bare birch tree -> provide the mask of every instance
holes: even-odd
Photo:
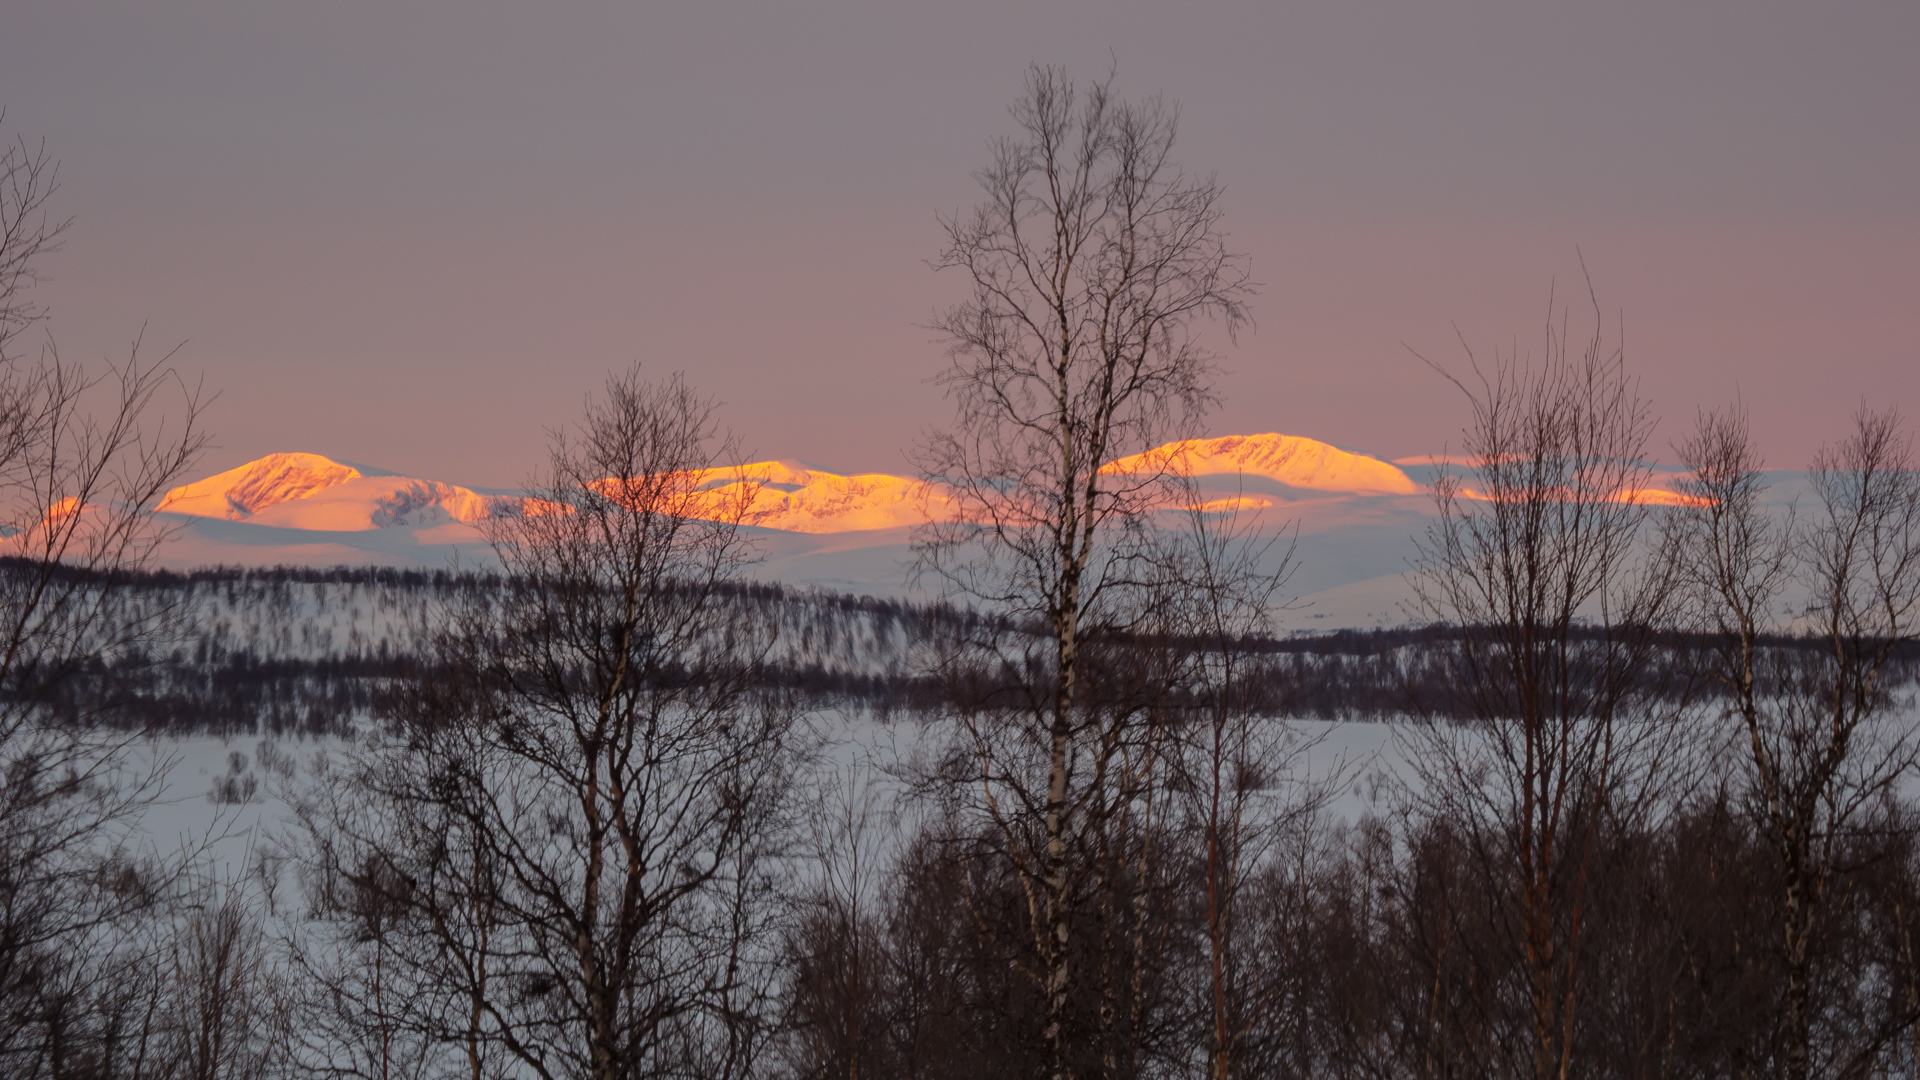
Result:
[[[56,249],[68,222],[49,216],[58,163],[21,139],[0,148],[0,777],[0,1008],[0,1069],[61,1068],[60,1055],[86,1052],[87,1023],[61,1012],[89,995],[69,992],[79,971],[111,972],[111,966],[76,965],[64,956],[114,921],[154,901],[157,891],[125,842],[134,823],[158,793],[165,761],[129,754],[140,732],[112,729],[112,715],[62,715],[51,702],[82,665],[137,653],[165,636],[179,612],[176,604],[128,589],[127,575],[145,565],[164,536],[150,513],[158,498],[190,468],[206,441],[197,424],[203,402],[166,364],[143,359],[137,341],[125,362],[93,371],[61,359],[50,336],[36,351],[23,348],[24,339],[48,314],[31,296],[44,257]]]
[[[418,952],[451,990],[440,1038],[467,1053],[472,1075],[482,1076],[488,1046],[512,1059],[514,1069],[543,1079],[752,1075],[770,1033],[773,858],[797,747],[794,709],[758,686],[771,631],[721,594],[751,556],[740,523],[748,499],[712,495],[715,451],[711,406],[677,378],[648,384],[635,371],[611,379],[574,430],[556,434],[549,472],[523,509],[490,519],[487,533],[507,572],[497,597],[477,593],[448,613],[429,658],[431,675],[396,702],[400,735],[356,773],[365,793],[389,813],[356,817],[367,831],[349,836],[337,814],[318,828],[335,869],[374,890],[434,946]]]
[[[1074,900],[1091,869],[1075,840],[1097,829],[1090,817],[1118,805],[1107,785],[1124,738],[1084,706],[1081,660],[1087,638],[1126,620],[1121,599],[1140,551],[1134,541],[1162,478],[1154,468],[1125,476],[1102,470],[1117,458],[1150,450],[1208,406],[1212,356],[1199,342],[1199,326],[1217,320],[1231,333],[1245,322],[1250,287],[1245,260],[1227,249],[1221,227],[1221,188],[1212,178],[1187,175],[1172,160],[1176,112],[1156,99],[1127,104],[1113,98],[1109,79],[1079,89],[1058,69],[1035,67],[1013,112],[1020,134],[992,142],[992,161],[978,176],[986,197],[972,213],[943,220],[948,244],[936,266],[965,274],[971,294],[934,324],[950,344],[952,364],[938,379],[957,408],[954,425],[928,439],[918,457],[922,473],[952,498],[961,516],[920,533],[921,565],[956,594],[1011,619],[1043,627],[1044,647],[1001,658],[1032,681],[1020,703],[990,710],[997,730],[971,729],[980,811],[1000,831],[1030,902],[1048,1075],[1063,1080],[1086,1066],[1089,1050],[1069,1011],[1076,990]]]
[[[817,778],[805,809],[802,849],[809,865],[800,878],[803,889],[790,922],[788,954],[790,1069],[798,1074],[859,1080],[876,1072],[872,1063],[886,1063],[888,996],[894,989],[881,919],[886,907],[881,895],[889,882],[888,851],[901,841],[893,814],[899,807],[868,761],[857,760],[841,768],[827,768]]]
[[[246,898],[227,896],[187,914],[173,930],[159,976],[167,991],[166,1036],[155,1041],[161,1051],[151,1075],[180,1077],[184,1080],[261,1080],[274,1075],[283,1061],[288,1018],[280,971],[270,958],[266,938]]]
[[[1518,984],[1478,987],[1497,1036],[1474,1052],[1484,1073],[1563,1078],[1576,1072],[1582,977],[1583,916],[1589,903],[1596,838],[1612,817],[1631,819],[1647,806],[1652,763],[1671,751],[1671,734],[1645,677],[1656,652],[1655,632],[1670,601],[1668,560],[1642,557],[1643,490],[1652,486],[1645,451],[1653,420],[1616,347],[1606,345],[1597,301],[1594,332],[1582,345],[1571,340],[1567,312],[1550,307],[1544,355],[1537,364],[1503,355],[1484,368],[1469,354],[1475,381],[1455,380],[1473,411],[1464,438],[1468,475],[1444,474],[1433,486],[1437,517],[1421,546],[1413,578],[1418,616],[1451,626],[1445,700],[1422,702],[1426,721],[1409,729],[1423,812],[1457,831],[1493,898]]]
[[[1673,523],[1689,589],[1691,628],[1709,635],[1709,675],[1723,690],[1726,710],[1738,726],[1736,790],[1778,861],[1778,894],[1772,897],[1784,980],[1776,1018],[1787,1077],[1869,1075],[1882,1048],[1917,1018],[1909,1007],[1843,1024],[1853,1034],[1828,1030],[1819,977],[1822,933],[1837,902],[1830,891],[1860,835],[1882,826],[1890,799],[1920,759],[1920,747],[1887,672],[1899,651],[1920,637],[1920,464],[1895,412],[1861,410],[1848,437],[1820,451],[1809,473],[1815,504],[1807,516],[1769,502],[1763,465],[1739,410],[1706,413],[1681,449],[1694,501]],[[1796,648],[1783,640],[1797,631],[1817,637],[1818,648]]]
[[[1167,538],[1166,551],[1177,593],[1179,631],[1187,653],[1181,691],[1189,714],[1182,733],[1179,768],[1187,830],[1197,847],[1206,971],[1199,983],[1205,996],[1207,1076],[1216,1080],[1248,1075],[1244,1042],[1257,1017],[1284,1009],[1275,999],[1285,981],[1272,971],[1248,971],[1250,886],[1281,842],[1314,820],[1346,777],[1344,760],[1322,761],[1310,772],[1311,755],[1325,738],[1307,735],[1277,716],[1263,715],[1261,695],[1271,680],[1258,646],[1273,634],[1273,616],[1293,563],[1293,544],[1243,526],[1236,512],[1207,512],[1196,490],[1185,496],[1186,529]]]

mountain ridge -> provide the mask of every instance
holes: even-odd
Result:
[[[195,482],[171,489],[155,507],[158,512],[326,532],[344,532],[456,522],[471,524],[487,516],[493,507],[489,498],[464,487],[389,473],[374,475],[321,455],[303,452],[274,453]]]
[[[1299,572],[1288,579],[1300,601],[1275,614],[1283,630],[1394,625],[1403,618],[1404,573],[1432,519],[1433,502],[1418,495],[1441,469],[1430,461],[1391,462],[1306,437],[1270,433],[1177,441],[1109,464],[1112,473],[1170,470],[1190,477],[1191,491],[1177,500],[1208,514],[1235,514],[1237,528],[1285,538]],[[490,567],[496,560],[484,532],[487,516],[506,506],[522,506],[531,493],[512,489],[481,489],[404,476],[314,453],[265,456],[174,489],[162,500],[160,517],[173,536],[156,555],[158,564],[177,571],[209,566],[330,566],[346,564],[438,569]],[[930,596],[928,583],[911,578],[914,527],[958,512],[949,496],[915,478],[879,472],[842,473],[788,457],[724,466],[685,475],[673,485],[697,512],[704,501],[714,516],[740,512],[757,557],[752,576],[791,585],[886,597]]]
[[[169,491],[156,508],[164,513],[333,532],[457,522],[472,526],[521,494],[489,492],[352,465],[313,453],[280,451]],[[844,474],[785,458],[705,469],[688,480],[713,515],[743,508],[744,523],[782,531],[819,534],[890,529],[953,518],[958,512],[951,498],[917,478],[876,472]],[[1102,471],[1121,473],[1166,469],[1198,478],[1225,475],[1262,477],[1302,491],[1359,496],[1412,494],[1419,489],[1409,476],[1388,462],[1305,437],[1268,433],[1180,441],[1114,461]],[[1202,502],[1210,510],[1266,508],[1273,501],[1215,492]]]

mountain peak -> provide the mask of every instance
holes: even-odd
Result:
[[[317,454],[299,452],[274,453],[211,477],[170,490],[156,509],[200,516],[224,517],[233,520],[245,520],[266,507],[307,497],[335,485],[362,477],[361,471]]]
[[[174,513],[275,527],[334,532],[476,523],[515,498],[505,495],[490,498],[458,486],[365,469],[313,453],[274,453],[167,493],[157,509]],[[697,495],[691,506],[693,514],[741,515],[745,524],[796,533],[828,533],[896,529],[954,517],[961,510],[949,492],[911,477],[877,473],[842,474],[789,458],[701,470],[685,479]],[[1413,494],[1419,489],[1404,472],[1387,462],[1305,437],[1267,433],[1184,440],[1116,461],[1106,466],[1107,473],[1178,472],[1196,477],[1246,475],[1265,477],[1290,487],[1339,495]],[[1210,509],[1265,509],[1273,502],[1208,487],[1201,502]]]
[[[371,476],[354,467],[311,453],[274,453],[195,483],[170,490],[156,508],[161,511],[283,527],[333,532],[478,521],[490,513],[490,500],[466,488],[434,481],[413,479],[384,472]]]
[[[1162,470],[1192,476],[1240,473],[1263,476],[1294,488],[1360,494],[1415,494],[1420,488],[1396,466],[1377,458],[1344,450],[1308,437],[1267,433],[1176,441],[1111,463],[1102,471],[1122,473]]]
[[[921,524],[931,517],[950,516],[946,498],[927,490],[918,479],[876,473],[844,475],[785,459],[703,471],[700,486],[718,513],[733,513],[745,498],[743,523],[794,532],[819,533],[881,529]]]

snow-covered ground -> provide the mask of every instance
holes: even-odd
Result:
[[[352,745],[342,738],[292,739],[193,737],[155,739],[137,744],[131,753],[136,770],[157,759],[166,767],[165,784],[141,822],[138,843],[159,853],[188,852],[201,859],[212,880],[255,888],[264,863],[294,846],[298,825],[292,807],[316,782],[318,758],[348,754]],[[1338,776],[1342,781],[1327,810],[1331,820],[1357,821],[1363,814],[1385,810],[1403,773],[1401,748],[1391,724],[1294,721],[1286,723],[1301,750],[1297,776],[1310,780]],[[816,713],[807,720],[820,739],[814,775],[844,774],[849,769],[868,773],[886,793],[889,768],[906,761],[933,736],[908,721],[881,724],[862,714]],[[229,784],[236,793],[252,792],[239,803],[220,801],[213,792]],[[278,886],[283,889],[298,888],[291,866],[284,866]]]

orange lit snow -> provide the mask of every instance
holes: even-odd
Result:
[[[467,488],[431,481],[399,477],[365,477],[356,469],[312,453],[276,453],[189,485],[173,489],[159,502],[157,510],[194,516],[213,517],[279,527],[320,531],[355,531],[387,527],[476,521],[487,516],[488,500]]]
[[[1707,504],[1705,500],[1661,488],[1635,488],[1615,492],[1605,501],[1660,506],[1698,506]],[[1459,496],[1474,501],[1495,501],[1499,497],[1468,487],[1459,488]],[[1507,496],[1508,501],[1518,501],[1526,496],[1524,492],[1516,492]],[[1557,500],[1571,499],[1571,495],[1563,490],[1556,496]]]
[[[75,497],[67,496],[56,501],[37,521],[0,530],[0,554],[29,553],[44,549],[47,545],[65,542],[65,538],[100,526],[99,505],[91,503],[83,504]]]
[[[1213,499],[1182,508],[1203,513],[1221,513],[1233,511],[1265,509],[1274,505],[1270,499],[1255,497],[1238,496]]]
[[[1113,473],[1161,471],[1197,477],[1235,473],[1265,477],[1292,487],[1321,491],[1358,494],[1414,494],[1420,489],[1403,471],[1380,459],[1349,452],[1308,437],[1267,434],[1186,440],[1167,444],[1145,453],[1116,460],[1101,471]]]
[[[275,453],[194,483],[170,490],[156,509],[191,515],[244,520],[262,508],[307,497],[323,489],[362,477],[358,470],[312,453]]]
[[[277,453],[170,491],[158,506],[164,512],[326,533],[478,522],[507,500],[437,481],[363,474],[357,469],[314,453]],[[784,459],[678,474],[660,486],[666,501],[692,517],[728,518],[737,513],[745,524],[790,532],[820,534],[896,529],[956,516],[953,499],[915,478],[881,473],[841,474]],[[1183,441],[1113,462],[1103,472],[1118,474],[1164,469],[1199,477],[1231,475],[1263,477],[1294,488],[1336,495],[1401,495],[1418,491],[1412,480],[1391,464],[1304,437],[1266,434]],[[1199,508],[1209,512],[1269,509],[1286,500],[1235,491],[1231,485],[1203,484]],[[534,500],[513,499],[527,511],[546,508]]]
[[[48,511],[40,524],[41,528],[52,528],[64,524],[71,518],[80,513],[82,508],[77,497],[68,496],[57,501]]]
[[[678,474],[667,492],[667,501],[684,500],[685,512],[692,516],[725,519],[739,513],[744,524],[803,533],[821,533],[873,530],[920,524],[932,517],[951,517],[949,499],[925,488],[919,480],[885,474],[844,475],[810,468],[793,461],[769,461],[704,470],[694,474]],[[610,495],[608,485],[596,488]]]

